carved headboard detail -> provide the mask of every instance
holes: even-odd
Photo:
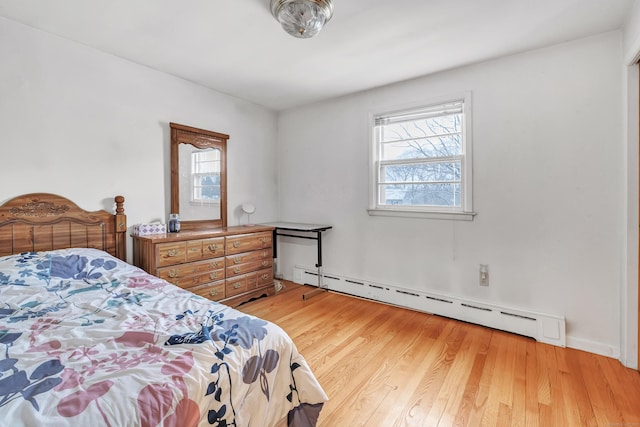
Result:
[[[124,196],[115,196],[116,211],[115,215],[104,210],[96,211],[85,211],[73,202],[61,196],[47,193],[32,193],[10,199],[0,206],[0,256],[31,251],[40,251],[78,247],[83,247],[100,249],[126,261],[126,216],[124,212]]]
[[[50,216],[57,216],[63,214],[69,210],[69,205],[63,205],[57,206],[49,202],[32,202],[26,204],[22,207],[15,207],[10,209],[10,212],[17,217],[20,216],[35,216],[39,217]]]

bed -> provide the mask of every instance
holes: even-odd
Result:
[[[126,220],[123,197],[115,197],[115,215],[106,211],[87,212],[66,198],[51,194],[37,193],[17,197],[4,203],[0,208],[0,423],[14,427],[44,425],[67,426],[90,425],[119,426],[272,426],[284,424],[294,427],[314,426],[327,397],[290,338],[276,325],[192,294],[126,263]]]

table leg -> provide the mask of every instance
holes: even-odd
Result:
[[[318,294],[326,291],[323,285],[322,262],[322,234],[321,230],[316,232],[317,248],[317,261],[316,265],[317,269],[318,285],[316,289],[306,293],[302,295],[302,299],[306,300]]]

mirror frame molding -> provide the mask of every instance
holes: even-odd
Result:
[[[220,219],[204,220],[181,221],[181,229],[185,231],[224,227],[227,227],[227,187],[226,164],[226,147],[229,135],[178,124],[174,123],[170,123],[171,133],[170,155],[171,167],[171,209],[170,213],[180,213],[179,182],[179,154],[178,150],[179,144],[187,144],[192,145],[198,148],[215,148],[220,149]]]

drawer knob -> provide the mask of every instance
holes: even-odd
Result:
[[[234,241],[232,244],[234,248],[236,248],[240,247],[241,244],[240,241]]]
[[[197,252],[200,250],[197,248],[190,248],[190,250],[189,248],[190,252]]]
[[[217,289],[213,289],[209,291],[209,295],[213,297],[214,297],[218,294],[218,290]]]
[[[267,243],[269,239],[266,237],[261,237],[260,240],[263,244],[266,244]]]
[[[179,275],[177,270],[173,269],[171,269],[170,271],[169,269],[168,276],[171,278],[175,278]]]
[[[238,289],[242,286],[241,285],[240,283],[236,283],[233,285],[234,289]]]
[[[216,244],[209,244],[208,247],[209,250],[212,251],[216,251],[218,249],[218,245]]]
[[[263,280],[267,280],[269,276],[268,274],[264,273],[263,275],[262,273],[262,278]]]
[[[233,270],[233,271],[235,274],[239,274],[241,272],[241,268],[239,267],[235,267]]]
[[[171,249],[167,251],[167,256],[172,257],[178,256],[179,252],[177,249]]]
[[[262,265],[265,267],[269,266],[269,261],[265,261],[267,260],[263,261],[262,260]]]
[[[216,279],[217,277],[217,272],[214,272],[210,273],[209,277],[211,278],[209,279]]]
[[[238,258],[234,258],[233,261],[234,264],[240,264],[242,260],[242,258],[240,257],[236,257]]]
[[[218,263],[219,262],[215,261],[213,262],[212,262],[209,264],[211,268],[218,268]]]

